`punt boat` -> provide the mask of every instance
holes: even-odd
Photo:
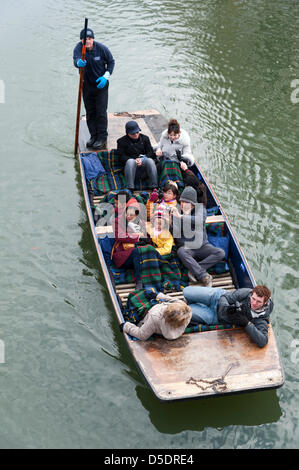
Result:
[[[221,326],[190,332],[186,331],[183,336],[173,341],[169,341],[157,335],[146,341],[141,341],[124,334],[127,345],[143,377],[158,399],[165,402],[178,400],[195,399],[244,392],[274,389],[284,385],[284,374],[273,329],[270,323],[268,344],[264,348],[260,348],[253,342],[242,328],[225,329]],[[228,270],[221,274],[213,274],[213,287],[221,287],[228,290],[244,287],[254,287],[256,283],[254,277],[235,234],[219,201],[201,168],[197,163],[191,169],[206,186],[207,194],[207,209],[214,208],[207,218],[207,224],[221,224],[229,239]],[[135,283],[116,283],[107,266],[99,240],[113,230],[111,226],[95,226],[92,206],[101,200],[101,196],[90,198],[82,160],[89,150],[85,147],[89,136],[85,117],[81,115],[77,156],[79,164],[86,209],[100,265],[105,278],[107,289],[110,295],[113,309],[119,323],[124,321],[123,312],[129,295],[134,289]],[[125,124],[129,119],[137,121],[143,133],[149,136],[153,145],[158,141],[162,131],[167,127],[167,120],[156,110],[133,111],[108,114],[108,136],[107,149],[116,149],[116,140],[124,134]],[[179,299],[183,298],[182,291],[168,293]]]

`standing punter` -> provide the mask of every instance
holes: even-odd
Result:
[[[80,33],[80,42],[75,46],[73,54],[73,59],[75,67],[79,68],[84,67],[83,95],[83,99],[86,110],[87,125],[90,133],[91,139],[86,143],[87,147],[100,150],[105,148],[108,134],[107,129],[108,125],[107,112],[109,79],[113,71],[115,63],[114,59],[109,49],[104,45],[98,42],[94,41],[94,34],[91,29],[87,29],[86,40],[86,60],[82,60],[82,47],[84,35],[84,28]]]

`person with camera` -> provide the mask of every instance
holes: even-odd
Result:
[[[248,288],[242,288],[229,292],[221,288],[210,288],[198,286],[189,286],[184,289],[183,294],[192,311],[192,323],[197,324],[201,323],[211,325],[220,323],[229,326],[233,325],[243,327],[246,332],[253,341],[261,348],[267,345],[268,339],[268,330],[269,318],[273,308],[273,302],[271,298],[271,292],[268,287],[259,284],[252,289]]]

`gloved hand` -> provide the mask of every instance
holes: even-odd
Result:
[[[86,60],[79,59],[77,62],[77,66],[80,68],[85,67],[87,62],[86,61]]]
[[[101,89],[104,88],[107,83],[107,79],[103,76],[99,77],[96,81],[98,83],[97,88]]]
[[[159,199],[159,195],[157,189],[154,189],[150,196],[149,201],[151,202],[155,202]]]
[[[176,150],[175,153],[176,151],[176,155],[180,163],[182,160],[182,154],[180,150]]]
[[[125,322],[124,322],[120,324],[119,327],[120,331],[123,332],[123,327],[124,329]]]

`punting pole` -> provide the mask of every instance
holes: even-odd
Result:
[[[80,72],[79,88],[78,93],[77,111],[76,122],[75,141],[74,150],[74,154],[76,157],[78,147],[79,131],[80,120],[81,104],[82,91],[83,81],[84,71],[84,67],[80,67]],[[85,18],[84,33],[84,38],[82,48],[82,60],[85,60],[86,50],[86,38],[87,32],[88,18]]]

